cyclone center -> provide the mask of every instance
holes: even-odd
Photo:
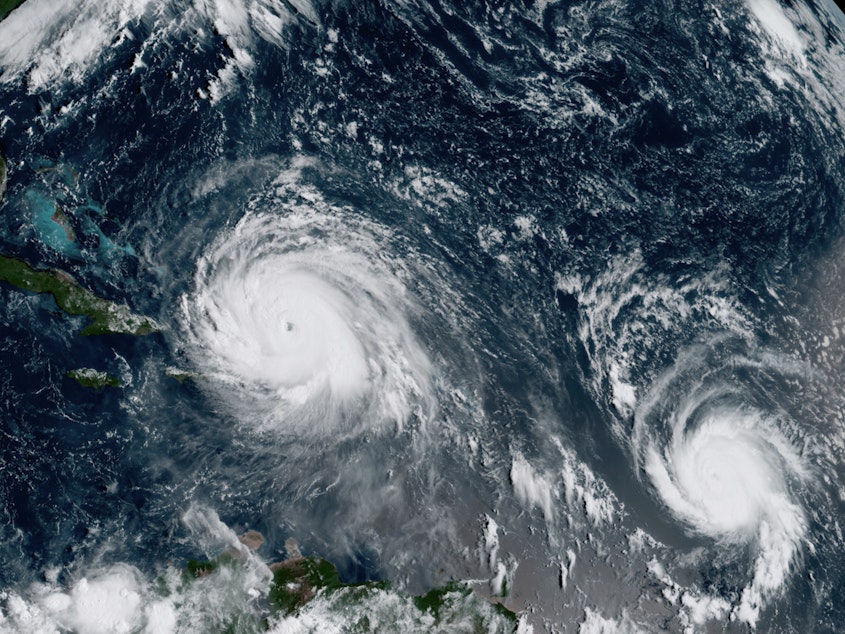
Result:
[[[699,511],[707,532],[714,534],[728,534],[756,529],[769,497],[783,489],[782,480],[773,468],[762,439],[752,430],[737,429],[735,420],[711,420],[704,423],[682,442],[675,456],[675,467],[678,484],[688,501]]]
[[[215,346],[237,374],[285,394],[294,389],[297,401],[301,399],[303,390],[309,393],[327,388],[333,397],[345,399],[360,395],[366,387],[369,375],[365,349],[351,319],[355,306],[347,295],[317,274],[308,271],[288,270],[272,259],[236,271],[219,281],[213,290],[218,329],[223,336],[214,338]]]
[[[789,471],[794,471],[798,460],[791,446],[768,421],[755,412],[729,408],[716,408],[699,417],[692,417],[687,413],[673,419],[672,435],[661,452],[653,442],[645,453],[645,469],[662,500],[673,513],[697,532],[721,539],[751,539],[767,521],[780,526],[795,514],[797,508],[789,502],[787,479]]]

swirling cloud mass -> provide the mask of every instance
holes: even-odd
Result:
[[[696,361],[691,361],[692,369],[670,372],[638,410],[635,425],[634,443],[643,470],[658,496],[672,514],[684,524],[690,533],[710,538],[727,547],[723,553],[747,544],[753,554],[749,582],[734,609],[735,617],[751,624],[756,624],[761,607],[781,590],[799,553],[807,528],[807,520],[801,497],[811,477],[803,451],[783,413],[762,408],[739,382],[731,384],[718,372],[710,372],[694,380]],[[733,357],[731,364],[748,363],[747,359]],[[681,363],[687,363],[696,354],[689,354]]]
[[[252,410],[258,429],[297,433],[341,433],[364,429],[402,428],[411,418],[423,423],[431,413],[432,366],[407,320],[412,302],[396,273],[401,264],[381,255],[377,240],[389,240],[385,231],[342,214],[328,215],[301,208],[249,214],[213,245],[199,263],[193,293],[182,297],[183,315],[192,357],[199,370],[213,382],[223,400],[241,410]]]

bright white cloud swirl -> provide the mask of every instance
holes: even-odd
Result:
[[[764,604],[781,591],[799,554],[807,529],[806,514],[801,502],[801,490],[807,486],[811,473],[793,425],[783,413],[770,406],[772,401],[743,387],[742,373],[751,376],[767,362],[734,357],[729,365],[708,369],[694,351],[685,357],[689,367],[681,363],[657,384],[637,412],[634,431],[634,447],[643,470],[660,499],[691,533],[709,537],[720,543],[719,550],[742,552],[747,545],[753,555],[749,581],[733,611],[736,618],[754,625]]]
[[[255,421],[258,429],[301,434],[341,434],[367,430],[400,429],[412,419],[423,424],[432,412],[432,366],[408,321],[416,308],[401,280],[405,263],[390,256],[390,237],[385,230],[339,209],[324,214],[302,205],[273,212],[248,213],[233,230],[219,238],[198,262],[194,292],[182,297],[182,310],[191,355],[200,372],[217,387],[224,400],[236,407],[244,420]]]

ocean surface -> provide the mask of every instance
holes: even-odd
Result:
[[[0,254],[68,273],[86,288],[160,324],[153,334],[79,336],[87,318],[63,313],[52,298],[0,283],[0,632],[217,632],[249,621],[273,632],[360,632],[363,614],[374,631],[472,631],[471,620],[432,624],[400,598],[456,581],[520,614],[520,632],[833,632],[845,630],[845,418],[845,32],[845,18],[831,1],[409,0],[313,1],[303,0],[27,0],[0,23],[0,148],[8,166],[8,187],[0,209]],[[291,537],[305,554],[334,562],[346,583],[383,579],[394,589],[371,603],[344,607],[321,595],[293,616],[270,614],[268,563],[285,559]],[[188,559],[213,559],[247,530],[260,531],[266,542],[241,566],[185,584],[181,575]],[[120,387],[87,388],[66,375],[81,368],[109,374]]]

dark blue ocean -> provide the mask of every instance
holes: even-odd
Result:
[[[845,18],[832,3],[812,0],[725,2],[518,1],[508,2],[239,0],[63,2],[28,0],[0,23],[0,148],[9,172],[0,214],[0,254],[68,273],[85,288],[157,323],[154,334],[80,336],[87,317],[67,315],[52,298],[0,283],[0,632],[217,632],[242,613],[274,632],[471,631],[460,619],[434,625],[397,597],[460,580],[520,615],[520,632],[837,632],[845,627],[843,544],[845,449],[845,241]],[[289,619],[269,616],[267,564],[286,558],[291,537],[305,554],[333,561],[345,582],[388,580],[396,592],[352,609],[323,596]],[[213,558],[250,528],[266,539],[243,569],[183,586],[179,576],[188,559]],[[66,374],[82,368],[114,376],[120,387],[86,388]]]

